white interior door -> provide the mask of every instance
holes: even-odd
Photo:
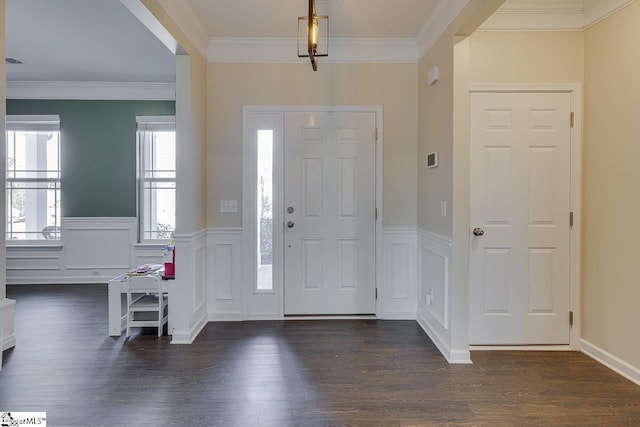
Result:
[[[471,200],[470,303],[469,342],[476,345],[507,345],[568,344],[570,337],[569,313],[570,307],[570,274],[569,263],[570,225],[570,95],[566,93],[472,93],[471,98]]]
[[[285,114],[284,232],[285,252],[284,261],[285,315],[374,314],[375,308],[375,113],[329,112],[293,112]]]

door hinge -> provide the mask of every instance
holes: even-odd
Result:
[[[376,222],[378,218],[378,210],[379,209],[375,208],[375,218]]]
[[[375,141],[378,141],[378,128],[375,128]]]
[[[569,314],[569,322],[570,326],[573,326],[574,320],[574,315],[573,311],[570,311]]]
[[[574,112],[571,112],[570,115],[570,127],[573,128],[574,128],[575,118]]]
[[[574,212],[570,212],[569,217],[570,228],[571,227],[573,227],[574,223]]]
[[[378,290],[379,289],[375,288],[375,300],[379,299],[378,298]]]

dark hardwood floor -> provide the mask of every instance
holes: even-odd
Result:
[[[107,337],[107,285],[69,286],[8,286],[8,296],[17,300],[16,319],[17,347],[5,352],[3,369],[0,373],[0,411],[46,411],[49,426],[428,426],[432,425],[535,426],[564,425],[587,426],[640,426],[640,388],[578,352],[473,352],[474,365],[448,365],[416,323],[411,321],[287,321],[224,323],[209,323],[192,346],[169,345],[170,337],[156,338],[154,330],[136,330],[130,339]]]

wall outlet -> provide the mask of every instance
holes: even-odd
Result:
[[[441,217],[446,218],[447,214],[447,205],[446,201],[441,201],[440,210]]]
[[[427,306],[431,306],[433,302],[433,290],[431,289],[430,288],[426,295],[426,304]]]
[[[237,204],[237,200],[220,200],[220,212],[223,213],[237,213],[238,211]]]

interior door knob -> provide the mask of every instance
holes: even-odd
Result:
[[[294,222],[292,221],[288,221],[287,223],[287,227],[289,228],[293,228],[294,226]]]
[[[484,230],[482,228],[478,227],[477,227],[473,229],[473,234],[476,236],[483,236],[484,234]]]

